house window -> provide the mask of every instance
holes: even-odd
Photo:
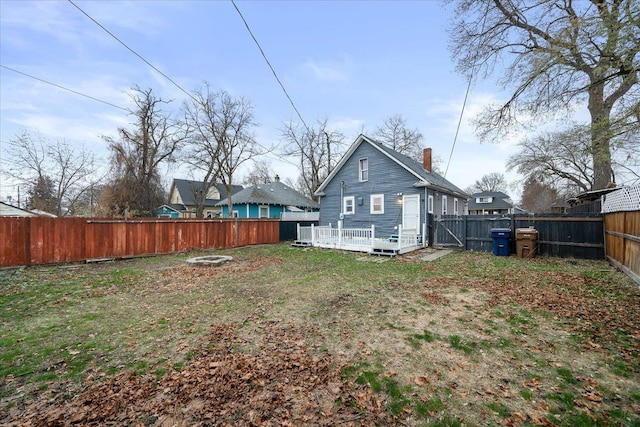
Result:
[[[350,215],[355,213],[355,198],[354,196],[350,196],[348,197],[344,197],[343,202],[343,213],[346,215]]]
[[[259,218],[269,218],[269,206],[267,205],[263,205],[259,206]]]
[[[442,215],[447,215],[447,197],[448,196],[444,195],[442,197]]]
[[[429,195],[428,198],[428,213],[433,214],[434,212],[434,197],[433,195]]]
[[[480,197],[476,198],[476,203],[491,203],[493,199],[493,197]]]
[[[361,182],[368,181],[368,158],[364,158],[359,160],[359,181]]]
[[[384,195],[382,194],[372,194],[370,197],[370,213],[373,214],[384,214]]]
[[[239,218],[239,211],[237,210],[233,210],[232,213],[232,218]]]
[[[459,215],[458,208],[458,198],[454,198],[453,201],[453,214],[455,215]]]

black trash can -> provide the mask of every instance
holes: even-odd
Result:
[[[493,254],[496,256],[509,256],[510,254],[509,241],[511,232],[511,228],[493,228],[491,230],[493,241]]]

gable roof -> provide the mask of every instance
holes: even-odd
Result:
[[[504,199],[511,199],[508,195],[502,192],[490,192],[481,192],[472,194],[471,198],[468,202],[468,210],[474,210],[488,208],[503,208],[505,209],[513,207],[513,204]],[[475,199],[479,197],[493,197],[493,201],[490,203],[477,203]]]
[[[436,172],[427,172],[421,163],[386,146],[364,135],[360,134],[338,163],[334,169],[318,188],[314,194],[318,196],[325,195],[324,190],[329,183],[361,144],[368,143],[403,168],[416,177],[417,181],[414,185],[416,187],[427,187],[436,189],[460,196],[461,198],[468,199],[469,195]]]
[[[271,205],[292,206],[304,208],[319,208],[319,204],[303,195],[292,188],[281,182],[277,181],[269,184],[260,184],[246,188],[236,193],[232,193],[233,197],[232,204],[258,204]],[[228,205],[228,197],[216,204],[219,206]]]
[[[29,211],[9,204],[4,202],[0,202],[0,216],[16,216],[29,217],[38,216],[34,213]]]
[[[195,196],[194,191],[201,188],[203,183],[202,181],[179,179],[173,178],[172,191],[175,186],[178,191],[184,205],[195,205]],[[226,186],[221,183],[216,183],[215,186],[220,194],[220,199],[206,199],[204,205],[207,206],[215,206],[218,201],[228,197]],[[244,188],[240,185],[232,185],[232,194],[235,194]]]

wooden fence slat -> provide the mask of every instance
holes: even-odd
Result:
[[[279,220],[247,219],[206,220],[202,219],[158,219],[154,218],[127,220],[89,218],[0,217],[0,267],[59,263],[182,252],[194,249],[219,249],[241,246],[279,242]]]

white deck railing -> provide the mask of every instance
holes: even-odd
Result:
[[[377,238],[375,235],[375,225],[368,228],[342,228],[342,221],[338,221],[338,228],[333,228],[330,226],[313,226],[306,227],[298,226],[297,231],[297,242],[304,242],[312,246],[319,247],[373,253],[399,254],[415,250],[422,246],[420,236],[417,229],[403,229],[398,225],[398,235],[392,236],[385,238]]]

